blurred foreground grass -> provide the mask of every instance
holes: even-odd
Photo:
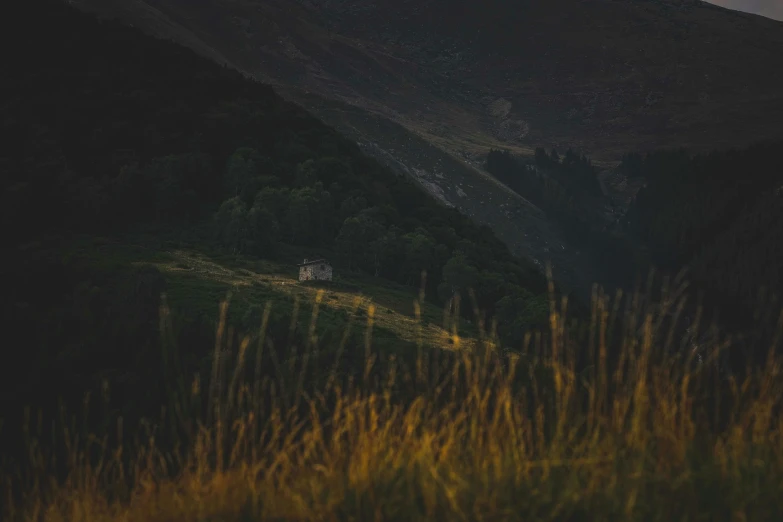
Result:
[[[360,372],[345,371],[344,341],[326,359],[314,327],[324,292],[316,296],[307,346],[286,346],[286,359],[279,359],[266,331],[270,308],[266,308],[259,331],[242,338],[226,328],[227,301],[222,304],[211,375],[205,383],[176,371],[176,347],[164,343],[164,362],[171,366],[168,398],[157,422],[147,422],[132,440],[126,440],[122,417],[104,433],[87,433],[79,428],[79,416],[64,413],[51,427],[31,413],[24,427],[28,447],[21,466],[7,470],[4,521],[285,521],[646,520],[779,520],[783,510],[783,424],[779,417],[781,403],[780,362],[772,345],[765,364],[733,377],[717,364],[728,343],[716,338],[700,348],[704,361],[694,365],[695,352],[676,339],[674,326],[685,302],[680,292],[666,289],[655,308],[628,298],[626,308],[595,291],[591,324],[580,327],[566,320],[567,302],[551,302],[550,331],[529,338],[520,352],[509,354],[487,332],[471,350],[420,351],[411,365],[373,347],[374,307],[360,318],[366,329]],[[161,309],[161,333],[165,339],[171,327],[165,301]]]

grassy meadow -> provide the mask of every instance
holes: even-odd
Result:
[[[101,400],[87,397],[83,413],[61,411],[60,420],[49,424],[29,411],[22,426],[5,425],[4,430],[23,429],[27,451],[7,472],[4,521],[275,521],[594,520],[776,520],[783,508],[783,424],[778,415],[781,406],[780,361],[771,345],[767,363],[740,376],[727,375],[716,363],[732,339],[717,339],[702,349],[703,359],[696,365],[696,351],[683,348],[671,326],[685,303],[683,287],[665,288],[659,307],[646,306],[639,296],[611,298],[595,290],[591,323],[580,325],[568,319],[566,301],[550,303],[550,331],[529,336],[524,346],[512,352],[499,348],[490,326],[479,324],[472,343],[463,343],[451,310],[445,316],[449,350],[436,349],[423,310],[434,320],[434,312],[416,295],[408,303],[412,314],[394,313],[395,305],[404,308],[404,296],[388,291],[362,307],[362,296],[348,291],[295,285],[284,266],[260,276],[257,271],[182,252],[169,252],[156,262],[173,282],[201,281],[205,301],[232,284],[220,301],[217,332],[206,378],[181,372],[176,363],[189,347],[162,341],[162,361],[168,368],[160,416],[147,419],[129,436],[121,414],[101,432],[85,432],[80,422]],[[269,331],[270,317],[282,302],[268,299],[256,326],[245,334],[230,326],[230,312],[258,285],[256,298],[273,285],[288,287],[295,310],[307,309],[304,337],[291,336],[282,350],[276,347]],[[374,343],[374,335],[385,330],[406,331],[416,349],[409,352]],[[319,336],[320,315],[345,313],[345,333],[328,342]],[[177,301],[178,285],[173,283],[160,303],[160,337],[173,340],[170,302]],[[352,330],[360,333],[360,346],[345,344]]]

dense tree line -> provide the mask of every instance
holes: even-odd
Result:
[[[644,179],[646,183],[636,196],[625,216],[620,216],[621,230],[602,230],[604,221],[597,215],[604,205],[588,160],[569,152],[563,160],[555,153],[537,149],[533,163],[501,151],[490,151],[486,164],[489,172],[541,208],[563,227],[569,240],[584,247],[604,267],[602,284],[630,289],[654,265],[660,274],[675,274],[685,268],[694,292],[686,314],[693,317],[699,304],[703,304],[705,322],[714,321],[723,328],[742,334],[741,349],[732,355],[736,367],[742,367],[748,356],[760,358],[774,338],[783,284],[783,227],[783,171],[780,167],[780,143],[767,143],[741,150],[732,150],[695,155],[685,150],[664,150],[646,154],[630,153],[624,156],[618,168],[624,176]]]
[[[507,151],[492,150],[487,154],[486,165],[488,172],[543,210],[561,225],[566,236],[571,242],[587,244],[586,236],[598,225],[603,196],[597,177],[597,171],[588,158],[569,149],[562,158],[554,149],[549,153],[540,147],[536,151],[533,162],[515,156]]]
[[[224,173],[227,198],[220,204],[212,219],[215,238],[228,250],[266,257],[274,257],[276,245],[282,243],[314,248],[334,253],[340,267],[346,270],[357,270],[411,286],[419,285],[423,269],[427,274],[427,292],[434,301],[445,305],[456,292],[465,297],[473,289],[480,310],[493,313],[498,302],[507,295],[532,297],[543,292],[542,279],[531,267],[514,259],[488,228],[475,226],[457,211],[441,207],[428,199],[419,199],[420,207],[410,207],[415,200],[410,192],[419,190],[399,178],[389,178],[386,183],[365,187],[355,181],[362,178],[350,158],[325,157],[308,159],[298,164],[288,178],[267,175],[274,162],[254,149],[245,147],[237,150],[228,158]]]
[[[601,284],[607,288],[628,287],[634,284],[642,267],[646,265],[644,254],[625,237],[607,228],[607,221],[603,214],[608,201],[604,196],[597,177],[597,170],[586,156],[569,149],[562,157],[554,149],[547,153],[543,148],[537,148],[533,159],[518,157],[507,151],[492,150],[487,154],[485,166],[488,172],[544,211],[561,229],[568,242],[581,250],[589,252],[597,268]]]
[[[722,326],[760,334],[760,329],[774,330],[775,317],[762,318],[777,312],[783,283],[780,272],[783,266],[783,171],[780,167],[780,143],[767,143],[741,150],[731,150],[695,155],[685,150],[665,150],[645,154],[627,153],[618,168],[623,175],[644,179],[646,183],[620,221],[625,227],[617,233],[605,233],[596,212],[603,206],[589,171],[589,162],[569,152],[570,160],[561,159],[555,151],[537,150],[532,164],[505,152],[491,151],[487,157],[487,170],[540,207],[562,225],[569,239],[592,250],[607,270],[603,284],[627,287],[634,280],[633,273],[646,273],[651,263],[664,273],[674,274],[685,268],[710,317],[716,317]]]
[[[748,304],[754,300],[760,286],[766,286],[770,290],[779,290],[783,240],[779,219],[783,210],[783,199],[780,188],[783,183],[783,172],[780,168],[779,144],[757,146],[741,151],[716,152],[708,155],[690,155],[683,151],[660,152],[648,155],[640,161],[624,162],[620,167],[630,174],[644,176],[647,182],[629,209],[628,218],[631,229],[649,244],[658,262],[666,268],[675,268],[687,265],[692,269],[693,276]]]
[[[756,331],[774,326],[774,317],[762,320],[760,314],[776,314],[779,309],[773,302],[783,289],[783,189],[783,170],[781,166],[781,143],[767,143],[740,150],[733,150],[694,155],[683,150],[661,151],[644,155],[628,154],[619,168],[627,175],[644,177],[646,183],[632,203],[627,216],[629,231],[643,240],[658,265],[670,273],[687,267],[691,279],[704,292],[706,305],[720,314],[722,324]]]

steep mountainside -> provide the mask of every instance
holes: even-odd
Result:
[[[783,115],[783,54],[783,23],[727,10],[701,2],[674,0],[564,0],[507,2],[500,0],[378,0],[371,2],[355,0],[246,1],[214,0],[117,0],[100,2],[106,12],[119,11],[127,18],[165,34],[178,37],[253,74],[282,86],[295,87],[377,112],[449,148],[471,150],[499,141],[515,147],[574,145],[601,159],[614,160],[628,150],[672,145],[710,148],[779,136],[778,122]]]
[[[114,21],[101,21],[55,0],[41,1],[19,8],[10,28],[2,17],[0,31],[25,50],[4,63],[3,97],[0,111],[0,229],[3,239],[3,297],[0,301],[0,327],[23,342],[5,343],[3,355],[17,364],[0,364],[0,417],[12,418],[28,404],[54,407],[58,398],[79,403],[85,391],[111,384],[113,407],[128,417],[160,404],[167,362],[156,364],[180,347],[185,376],[204,370],[217,333],[218,303],[231,291],[234,299],[225,319],[228,345],[265,324],[270,356],[292,361],[291,346],[317,346],[322,358],[309,361],[313,374],[340,362],[347,376],[364,365],[365,334],[351,325],[355,314],[373,328],[373,343],[411,368],[419,349],[471,346],[456,334],[477,336],[484,317],[508,346],[519,348],[526,332],[544,327],[549,317],[547,280],[536,266],[515,256],[489,229],[440,204],[408,179],[377,163],[356,145],[296,105],[280,98],[271,88],[202,57],[181,45],[152,38]],[[296,262],[324,255],[336,266],[334,284],[316,287],[298,284]],[[471,300],[460,308],[455,293]],[[475,323],[457,329],[459,318]],[[484,313],[477,322],[471,304]]]
[[[598,165],[613,165],[625,152],[681,145],[699,151],[783,136],[783,52],[783,24],[699,2],[680,0],[564,0],[507,2],[500,0],[373,0],[75,0],[77,5],[122,19],[156,35],[174,39],[219,62],[227,64],[276,87],[281,95],[302,105],[358,143],[370,154],[419,180],[435,196],[494,229],[513,251],[540,264],[551,261],[559,281],[586,294],[597,273],[595,263],[565,241],[561,230],[540,209],[487,176],[478,158],[494,148],[530,155],[536,146],[575,148],[589,154]],[[605,188],[624,187],[623,181],[611,178]],[[621,192],[621,201],[633,195]]]
[[[627,216],[629,229],[646,244],[658,265],[670,271],[685,267],[689,269],[691,280],[704,290],[707,304],[721,311],[721,323],[727,327],[753,323],[754,335],[767,325],[774,332],[780,309],[779,300],[783,294],[783,236],[780,223],[783,218],[783,172],[781,168],[781,142],[756,145],[745,150],[731,150],[704,155],[692,156],[682,151],[661,152],[643,157],[629,154],[619,168],[633,178],[644,177],[647,181],[632,204]],[[772,314],[771,318],[760,320],[761,314]]]

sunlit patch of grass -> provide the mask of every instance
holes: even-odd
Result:
[[[184,283],[183,297],[190,299],[205,283],[211,296],[218,287],[217,283],[238,289],[261,286],[269,291],[264,294],[274,293],[289,297],[302,299],[307,302],[313,302],[319,290],[319,286],[299,282],[294,274],[286,274],[285,267],[268,262],[256,268],[263,272],[232,266],[201,254],[180,250],[168,251],[169,259],[154,264],[163,272],[177,278],[178,283]],[[359,309],[365,311],[370,306],[376,306],[375,322],[377,326],[405,341],[415,342],[419,340],[414,310],[415,293],[406,288],[399,288],[387,281],[381,282],[376,279],[353,274],[350,283],[340,284],[325,287],[328,291],[324,298],[324,305],[336,310],[347,312],[353,309],[355,300],[359,296]],[[446,348],[453,348],[452,336],[447,325],[441,323],[441,310],[432,304],[421,301],[424,325],[421,331],[424,344]],[[475,333],[471,325],[462,325],[461,329],[468,347]],[[208,299],[204,305],[214,307],[214,299]]]
[[[107,435],[86,436],[64,417],[57,433],[67,455],[62,480],[54,480],[52,458],[42,438],[29,426],[29,464],[9,490],[6,520],[94,522],[103,521],[398,520],[402,521],[463,520],[776,520],[783,509],[783,422],[778,416],[781,405],[780,361],[772,346],[766,364],[742,378],[719,378],[713,357],[722,344],[715,343],[701,367],[673,347],[666,318],[680,313],[682,302],[675,292],[666,293],[657,309],[645,309],[636,298],[626,311],[596,291],[588,335],[578,341],[566,317],[567,301],[551,302],[550,327],[546,335],[533,336],[511,361],[501,356],[495,338],[484,330],[475,349],[443,353],[440,363],[423,351],[409,371],[372,347],[372,332],[381,313],[371,306],[363,317],[350,316],[365,324],[364,373],[349,376],[339,373],[339,358],[316,374],[307,374],[308,364],[319,364],[317,333],[311,325],[309,344],[288,360],[275,363],[277,378],[262,378],[261,356],[251,365],[251,354],[266,350],[267,307],[258,332],[233,345],[226,334],[227,301],[222,305],[211,380],[173,388],[166,410],[170,412],[131,443]],[[175,444],[161,444],[172,416],[177,419]],[[312,326],[327,295],[321,288],[313,301]],[[591,356],[586,369],[576,367],[579,350]],[[382,375],[372,372],[383,360],[387,362]],[[167,310],[163,308],[161,326],[165,333]]]

